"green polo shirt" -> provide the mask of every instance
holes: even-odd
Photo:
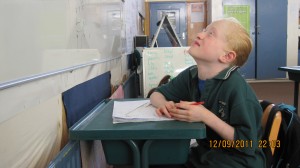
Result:
[[[234,137],[235,141],[230,141],[222,139],[218,134],[208,127],[206,130],[207,138],[205,139],[197,140],[199,146],[191,149],[190,162],[197,167],[214,167],[218,168],[223,167],[265,167],[265,158],[262,149],[258,148],[258,141],[261,137],[262,133],[261,125],[262,109],[254,92],[237,70],[237,66],[230,67],[224,70],[212,79],[206,80],[204,89],[202,94],[198,88],[198,75],[197,66],[191,66],[182,72],[168,83],[157,88],[156,91],[162,93],[167,100],[177,102],[181,100],[186,101],[203,101],[205,102],[204,106],[211,111],[222,120],[234,127]]]

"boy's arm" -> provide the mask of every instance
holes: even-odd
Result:
[[[165,115],[167,117],[171,118],[171,115],[169,114],[169,110],[173,108],[176,108],[174,102],[172,101],[167,101],[165,97],[159,92],[153,92],[150,97],[151,104],[156,107],[157,107],[156,112],[159,116]]]
[[[178,108],[171,109],[170,112],[172,118],[183,121],[192,122],[203,122],[209,127],[222,137],[223,139],[228,140],[234,140],[234,127],[233,127],[222,120],[213,113],[201,105],[197,105],[197,106],[193,105],[192,106],[190,102],[181,102],[174,105]]]
[[[156,107],[160,107],[164,105],[167,101],[163,95],[160,93],[155,91],[151,94],[150,98],[151,104]]]
[[[209,112],[207,116],[207,117],[204,118],[203,122],[209,127],[222,137],[223,139],[228,140],[234,140],[234,127],[233,127],[225,122],[219,118],[214,114],[211,112]]]

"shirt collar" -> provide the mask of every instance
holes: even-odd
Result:
[[[238,66],[232,66],[230,67],[229,67],[220,72],[219,74],[214,77],[214,79],[221,79],[225,80],[229,77],[231,73],[237,69],[238,69]]]
[[[225,80],[229,77],[232,72],[239,68],[238,66],[233,66],[229,67],[220,72],[219,74],[214,77],[214,79],[221,79]],[[198,75],[197,66],[194,66],[190,69],[192,77],[198,79]]]
[[[198,79],[198,69],[196,64],[195,66],[191,67],[190,71],[191,73],[192,78],[194,79]]]

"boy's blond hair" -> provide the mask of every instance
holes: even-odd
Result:
[[[236,58],[234,62],[233,61],[233,65],[242,66],[247,60],[252,49],[252,41],[248,33],[245,28],[241,25],[237,19],[231,17],[229,18],[220,19],[223,21],[227,24],[228,28],[227,30],[230,30],[225,32],[225,36],[227,44],[227,46],[229,50],[233,50],[236,54]]]

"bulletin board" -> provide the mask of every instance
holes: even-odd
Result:
[[[159,82],[165,75],[170,75],[172,79],[173,78],[179,74],[180,72],[189,67],[196,64],[196,63],[192,57],[186,51],[190,48],[188,47],[161,47],[157,48],[145,48],[143,51],[143,85],[144,97],[146,97],[149,90],[153,88],[158,86]]]

